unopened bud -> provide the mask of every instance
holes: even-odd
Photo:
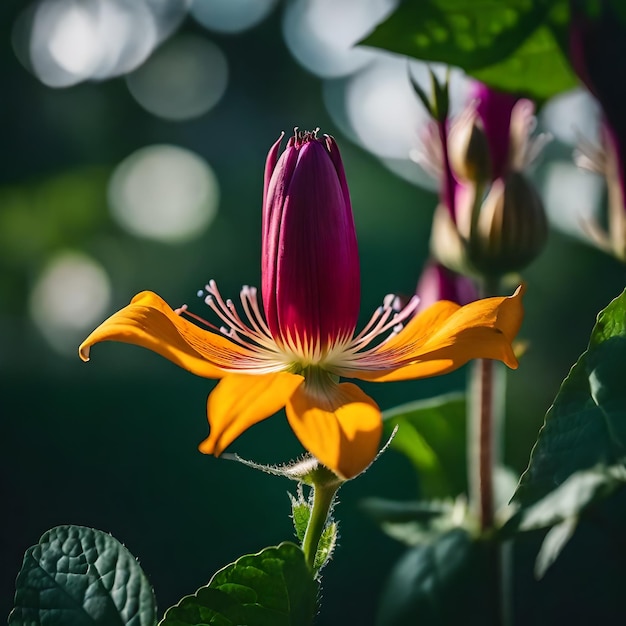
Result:
[[[430,244],[432,256],[443,265],[459,273],[466,275],[475,274],[469,266],[467,258],[466,249],[470,230],[472,210],[476,200],[476,189],[474,185],[461,185],[456,188],[455,199],[455,219],[451,215],[447,207],[442,204],[438,205],[433,216]]]
[[[451,127],[448,139],[448,155],[451,167],[456,175],[462,180],[477,183],[484,183],[491,179],[492,167],[488,139],[474,112],[467,112]]]
[[[504,179],[499,179],[494,182],[480,209],[475,225],[471,230],[468,241],[467,252],[470,263],[482,274],[488,276],[497,276],[523,269],[540,253],[546,241],[548,229],[547,220],[541,199],[533,186],[520,172],[512,172]]]

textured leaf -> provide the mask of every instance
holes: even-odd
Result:
[[[383,594],[376,623],[380,626],[448,626],[453,624],[493,626],[488,606],[492,606],[492,582],[489,575],[489,550],[493,549],[492,545],[476,541],[463,529],[456,529],[442,535],[436,542],[410,549],[394,568]]]
[[[316,610],[317,584],[307,566],[302,549],[291,543],[283,543],[276,547],[266,548],[257,554],[244,556],[216,573],[207,586],[200,588],[195,595],[185,597],[176,606],[169,608],[159,626],[197,626],[201,625],[230,626],[242,625],[251,626],[305,626],[312,623]]]
[[[577,79],[555,38],[553,29],[546,25],[537,29],[513,54],[486,68],[469,72],[472,76],[496,89],[526,95],[541,101],[575,87],[579,84]]]
[[[527,507],[541,499],[576,472],[597,466],[622,464],[626,453],[626,385],[624,381],[624,364],[626,360],[626,292],[613,301],[599,315],[591,336],[589,347],[578,360],[563,383],[553,405],[548,412],[537,442],[532,452],[529,466],[522,477],[513,500],[523,507]]]
[[[422,0],[411,2],[405,2],[370,35],[361,43],[427,61],[441,62],[460,67],[470,74],[493,87],[543,99],[575,86],[578,82],[562,50],[563,26],[567,23],[569,14],[567,0]]]
[[[389,410],[383,413],[385,433],[388,437],[397,425],[398,430],[391,443],[391,447],[405,454],[417,470],[423,495],[435,498],[455,496],[466,490],[465,400],[463,394],[450,394],[427,400],[410,403]]]
[[[112,536],[101,531],[79,526],[60,526],[45,532],[37,545],[28,549],[16,585],[15,607],[9,618],[9,626],[123,626],[153,626],[156,622],[156,606],[152,588],[134,557]]]
[[[486,67],[513,53],[543,22],[550,7],[548,3],[530,0],[421,0],[410,2],[405,2],[370,35],[360,43],[431,61],[438,61],[462,67],[468,71]]]

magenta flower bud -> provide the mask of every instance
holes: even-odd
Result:
[[[492,181],[502,176],[507,172],[510,161],[510,133],[511,115],[515,104],[519,98],[511,94],[494,90],[482,83],[476,82],[473,86],[471,95],[476,101],[476,112],[487,141],[492,169]]]
[[[416,290],[416,294],[419,299],[418,312],[426,309],[436,302],[443,300],[451,301],[462,306],[478,299],[478,294],[473,282],[470,278],[457,273],[434,260],[429,260],[426,265],[420,277]]]
[[[281,137],[270,150],[266,161],[263,216],[262,264],[262,297],[271,334],[286,345],[322,350],[351,339],[356,326],[360,300],[360,278],[357,242],[350,200],[343,166],[337,145],[331,136],[318,138],[316,132],[304,132],[290,138],[284,152],[279,156]]]

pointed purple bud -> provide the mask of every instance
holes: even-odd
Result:
[[[473,86],[471,95],[476,101],[476,113],[481,122],[483,131],[487,141],[490,156],[492,181],[504,175],[508,169],[510,161],[510,126],[512,109],[519,98],[511,94],[497,91],[477,81]]]
[[[357,322],[360,298],[360,276],[356,235],[345,173],[337,145],[331,137],[318,138],[316,132],[298,133],[288,141],[285,151],[278,157],[280,139],[270,150],[266,166],[263,218],[262,269],[262,296],[269,327],[273,336],[287,344],[323,348],[352,336]]]

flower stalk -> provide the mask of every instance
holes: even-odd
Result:
[[[315,483],[312,488],[313,492],[313,503],[308,523],[302,545],[302,549],[304,553],[307,565],[312,572],[315,573],[315,563],[319,544],[333,506],[336,494],[341,484],[342,483],[338,481],[326,483]]]
[[[492,360],[478,359],[473,364],[471,373],[468,444],[468,472],[470,501],[478,518],[479,527],[482,532],[488,531],[494,527],[496,506],[494,484],[494,472],[500,462],[500,437],[504,416],[503,403],[505,378],[499,375],[496,363]],[[499,292],[500,280],[496,277],[482,280],[480,297]]]
[[[501,435],[504,423],[504,388],[506,378],[493,360],[480,359],[473,362],[471,371],[468,440],[468,474],[470,505],[477,517],[481,535],[489,534],[494,528],[496,523],[496,512],[495,473],[501,461]],[[493,593],[492,613],[493,623],[504,626],[510,624],[509,616],[511,609],[509,576],[511,565],[504,545],[491,540],[486,547],[489,572]],[[499,278],[483,279],[481,286],[481,297],[498,292],[501,286]]]

